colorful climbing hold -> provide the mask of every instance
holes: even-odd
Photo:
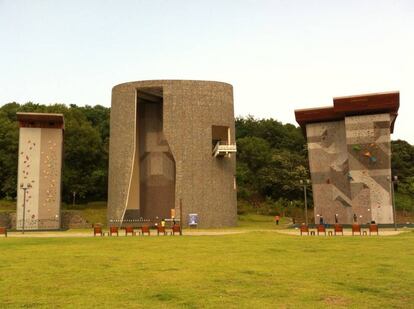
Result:
[[[364,153],[364,156],[367,157],[371,157],[371,153],[368,151]]]
[[[353,145],[353,147],[352,147],[354,151],[360,151],[361,149],[360,145]]]

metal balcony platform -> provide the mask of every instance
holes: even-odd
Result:
[[[235,153],[237,152],[237,148],[236,144],[230,144],[222,142],[217,142],[213,150],[213,156],[216,157],[221,157],[230,155],[231,153]]]

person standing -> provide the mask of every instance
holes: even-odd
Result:
[[[280,217],[281,216],[277,215],[275,217],[275,221],[276,225],[279,225]]]

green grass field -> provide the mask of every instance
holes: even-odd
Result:
[[[250,231],[253,226],[266,226],[269,222],[251,223],[245,218],[247,233],[234,235],[212,236],[183,236],[91,238],[0,238],[0,308],[149,308],[329,308],[333,307],[360,308],[414,308],[414,232],[408,232],[397,236],[375,237],[305,237],[283,235],[276,232]],[[249,219],[260,221],[257,216]]]

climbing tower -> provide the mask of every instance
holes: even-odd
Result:
[[[307,139],[314,203],[315,223],[319,223],[319,217],[323,216],[325,223],[334,223],[336,215],[339,223],[350,224],[354,222],[367,223],[372,221],[383,224],[392,223],[393,219],[391,185],[391,158],[390,135],[393,130],[399,106],[399,92],[383,93],[333,98],[333,107],[296,110],[295,115],[297,121],[303,130]]]
[[[17,119],[19,123],[20,130],[19,135],[19,154],[18,169],[16,225],[17,230],[35,230],[56,229],[60,228],[61,177],[64,119],[62,114],[28,113],[17,113]]]

